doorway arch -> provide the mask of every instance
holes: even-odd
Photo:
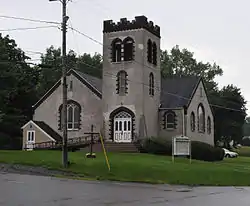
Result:
[[[118,143],[125,142],[133,142],[134,132],[135,125],[134,127],[135,120],[135,116],[133,112],[127,108],[125,107],[119,107],[110,114],[110,139],[111,139],[115,142],[120,142]]]

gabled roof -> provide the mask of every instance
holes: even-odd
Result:
[[[48,125],[42,121],[32,121],[44,131],[48,134],[55,140],[58,142],[58,141],[62,141],[62,139],[61,135],[60,135],[55,131]]]
[[[161,108],[177,108],[185,106],[189,106],[188,105],[201,79],[200,77],[191,76],[189,77],[176,77],[164,79],[162,79],[161,84]]]
[[[102,79],[100,79],[96,77],[89,75],[79,71],[73,70],[77,73],[84,79],[88,81],[99,93],[102,93]]]
[[[84,84],[93,92],[100,98],[102,98],[102,93],[101,95],[102,87],[102,80],[100,79],[78,71],[72,69],[67,72],[67,76],[71,75],[72,74],[79,80]],[[43,96],[33,105],[33,109],[35,109],[40,105],[61,85],[61,79],[57,81],[53,87],[46,92],[44,96]]]
[[[62,137],[55,131],[52,128],[42,121],[33,121],[31,120],[25,124],[22,128],[23,129],[29,125],[29,124],[33,124],[36,127],[42,132],[49,138],[53,141],[62,141]]]

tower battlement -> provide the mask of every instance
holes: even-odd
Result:
[[[136,16],[134,20],[130,21],[127,20],[127,18],[121,18],[119,22],[115,23],[114,24],[113,20],[105,20],[103,23],[103,33],[108,33],[112,32],[121,31],[132,30],[139,29],[143,28],[160,38],[160,27],[157,25],[153,25],[155,24],[151,21],[148,21],[147,17],[145,16]]]

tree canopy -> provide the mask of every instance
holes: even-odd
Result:
[[[0,129],[1,133],[4,133],[10,144],[11,141],[20,141],[16,138],[20,136],[20,128],[26,121],[30,119],[32,114],[31,107],[34,102],[37,99],[36,94],[36,86],[38,82],[39,70],[31,67],[26,63],[26,60],[29,59],[21,49],[17,48],[17,45],[15,41],[7,36],[3,37],[0,33],[0,102],[1,114]]]

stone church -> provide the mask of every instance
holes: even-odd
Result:
[[[125,17],[115,24],[111,19],[103,22],[103,73],[102,80],[73,69],[69,70],[67,74],[68,96],[67,114],[68,116],[68,138],[74,138],[84,136],[84,132],[89,132],[93,123],[95,131],[100,131],[103,135],[106,141],[111,141],[119,143],[127,142],[132,142],[140,138],[153,137],[161,137],[171,140],[173,136],[183,135],[187,136],[192,140],[196,140],[208,143],[214,146],[214,119],[202,78],[196,77],[191,77],[173,78],[165,79],[161,78],[160,63],[160,27],[150,21],[144,16],[137,16],[134,20],[128,21]],[[23,133],[23,147],[30,144],[51,141],[56,142],[62,140],[62,123],[61,119],[62,107],[62,83],[59,79],[52,88],[33,106],[34,112],[33,119],[22,127]]]

